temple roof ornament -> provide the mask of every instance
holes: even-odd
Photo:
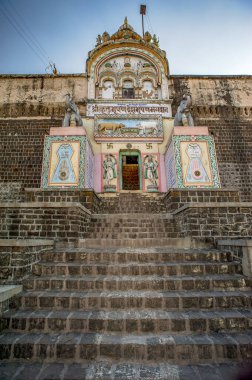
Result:
[[[154,65],[159,72],[159,83],[161,83],[161,71],[157,68],[163,66],[165,75],[169,75],[169,68],[165,50],[159,49],[159,40],[155,34],[151,35],[147,30],[143,36],[142,36],[136,32],[132,26],[128,22],[127,16],[122,24],[115,33],[111,35],[106,31],[96,37],[96,47],[88,53],[88,58],[86,64],[87,75],[91,75],[91,71],[93,70],[95,81],[97,81],[99,68],[104,62],[104,60],[113,59],[118,55],[122,55],[127,51],[134,55],[141,57],[145,60],[150,61],[152,65]],[[94,68],[90,69],[94,64],[96,68],[94,73]]]
[[[157,47],[159,46],[158,43],[159,41],[154,33],[153,37],[149,32],[145,32],[144,37],[135,32],[133,27],[129,24],[128,25],[128,21],[127,17],[125,17],[124,22],[119,28],[116,33],[115,33],[111,36],[105,31],[102,35],[98,34],[96,41],[96,47],[98,47],[108,42],[111,42],[119,40],[133,40],[139,42],[143,42],[153,45]]]

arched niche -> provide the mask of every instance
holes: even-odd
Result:
[[[137,89],[135,98],[142,99],[141,89],[138,88],[142,76],[145,77],[145,74],[152,78],[156,77],[156,82],[155,87],[159,86],[160,99],[169,99],[168,89],[167,70],[160,59],[151,52],[147,52],[135,47],[123,47],[121,48],[115,48],[105,52],[94,59],[90,63],[89,69],[88,92],[88,98],[91,99],[95,98],[95,87],[100,86],[101,80],[105,72],[111,72],[116,73],[116,86],[115,98],[120,100],[120,95],[122,86],[122,81],[127,76],[134,79],[134,84]],[[129,61],[135,58],[145,63],[140,69],[140,65],[137,71]],[[122,59],[122,63],[121,67],[117,67],[118,58]],[[126,60],[125,57],[131,58]]]

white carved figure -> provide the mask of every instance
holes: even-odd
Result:
[[[113,99],[114,97],[115,88],[114,87],[113,81],[107,80],[105,82],[104,80],[102,91],[102,98],[105,99]]]
[[[116,178],[116,161],[115,157],[109,154],[107,154],[103,164],[104,170],[104,176],[105,184],[106,186],[110,186],[113,178]]]
[[[158,179],[158,175],[157,171],[158,163],[156,160],[153,160],[153,156],[151,155],[147,155],[144,161],[144,177],[145,179],[149,179],[152,184],[152,185],[157,186],[157,182],[156,179]]]

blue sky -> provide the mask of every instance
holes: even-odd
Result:
[[[251,47],[252,25],[252,0],[129,0],[125,1],[115,0],[0,0],[0,50],[1,54],[0,63],[0,73],[25,73],[44,73],[48,61],[47,56],[54,62],[61,73],[85,73],[85,63],[88,51],[94,48],[97,34],[102,34],[105,30],[110,34],[114,33],[123,22],[125,16],[137,32],[141,34],[141,17],[139,13],[140,4],[147,4],[147,16],[145,20],[145,29],[157,34],[160,40],[160,47],[166,51],[171,74],[252,74],[252,51]],[[25,33],[26,43],[20,35],[21,32]],[[34,36],[38,44],[33,45]]]

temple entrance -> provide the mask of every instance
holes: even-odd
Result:
[[[141,185],[141,162],[140,153],[136,151],[123,151],[121,152],[120,153],[120,164],[121,168],[120,172],[121,176],[120,181],[120,186],[121,190],[141,190],[142,186]]]

